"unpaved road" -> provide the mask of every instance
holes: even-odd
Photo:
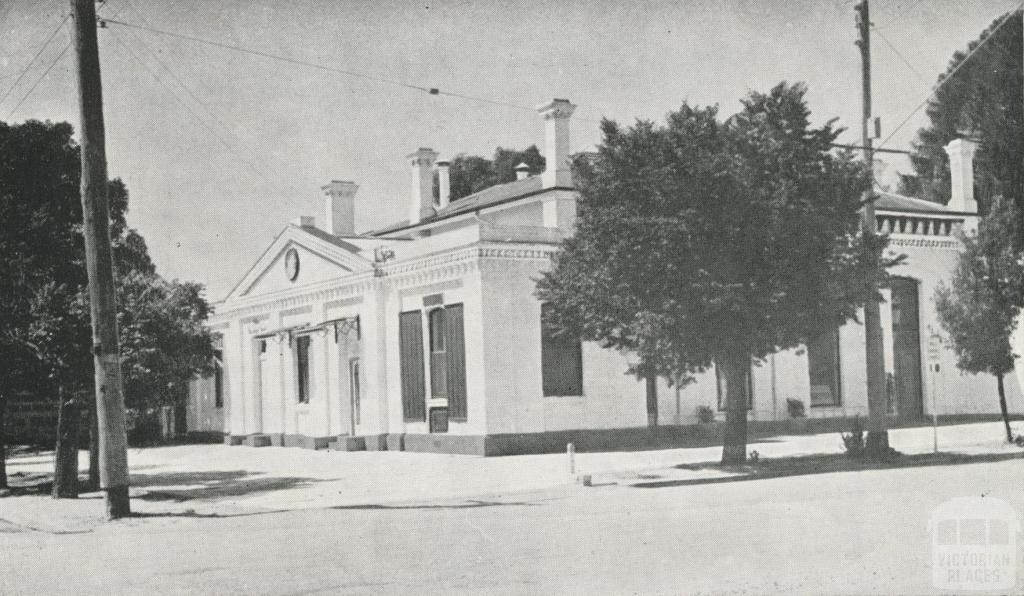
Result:
[[[984,495],[1009,501],[1020,515],[1024,512],[1024,459],[999,462],[814,475],[776,479],[656,488],[616,486],[570,487],[478,498],[239,514],[233,517],[148,517],[100,525],[68,535],[0,524],[0,594],[169,594],[502,593],[872,593],[934,593],[931,577],[932,543],[927,524],[933,508],[950,497]],[[1018,548],[1018,592],[1024,584],[1023,548]]]

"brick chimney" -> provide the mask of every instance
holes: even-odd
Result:
[[[451,198],[450,183],[450,172],[449,170],[450,162],[446,161],[438,161],[436,164],[439,184],[438,210],[444,209],[449,203]]]
[[[421,148],[415,152],[406,156],[411,166],[411,190],[409,208],[409,224],[416,224],[425,218],[430,216],[434,213],[433,200],[433,166],[439,154],[429,148]]]
[[[537,110],[545,121],[545,148],[546,168],[541,177],[543,188],[572,186],[572,181],[569,161],[570,145],[570,135],[569,120],[577,106],[565,99],[554,99],[549,103],[538,107]]]
[[[974,155],[978,146],[975,142],[965,139],[955,139],[945,146],[945,151],[949,157],[951,180],[951,195],[947,207],[954,211],[969,213],[977,213],[978,207],[974,194]]]
[[[522,162],[515,167],[516,177],[517,180],[522,180],[530,176],[529,170],[529,166],[525,163]]]
[[[354,182],[333,180],[321,188],[326,196],[325,201],[325,230],[333,235],[346,236],[355,235],[355,202],[354,198],[359,187]]]

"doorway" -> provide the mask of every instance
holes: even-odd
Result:
[[[919,284],[916,280],[908,278],[893,278],[890,285],[891,293],[894,374],[893,400],[896,414],[901,417],[919,417],[923,414],[922,369],[920,342]]]
[[[259,432],[270,433],[278,433],[283,432],[283,421],[281,411],[282,405],[280,393],[280,386],[277,379],[272,351],[271,339],[265,337],[257,340],[257,360],[260,400],[258,411],[259,419],[257,425]]]
[[[357,357],[351,359],[349,363],[350,397],[350,409],[349,432],[350,436],[355,436],[357,425],[361,424],[360,418],[361,416],[361,378],[360,359]]]

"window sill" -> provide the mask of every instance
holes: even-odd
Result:
[[[566,394],[564,395],[544,395],[543,397],[547,399],[572,399],[574,398],[581,399],[585,397],[584,395],[580,394],[578,395]]]

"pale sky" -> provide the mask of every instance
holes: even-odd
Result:
[[[766,90],[781,80],[807,82],[812,115],[819,124],[833,117],[849,129],[842,141],[859,143],[860,69],[852,0],[479,1],[175,0],[109,0],[99,13],[118,20],[418,86],[530,107],[560,96],[579,104],[572,126],[574,152],[599,143],[597,122],[602,116],[628,123],[639,117],[660,120],[683,102],[720,105],[723,116],[734,113],[748,90]],[[400,86],[294,65],[113,24],[99,32],[110,176],[124,179],[131,194],[129,224],[143,233],[161,275],[205,283],[211,300],[222,299],[288,221],[301,214],[323,219],[320,187],[332,178],[357,182],[357,231],[369,230],[402,219],[410,180],[403,157],[419,147],[432,147],[447,158],[461,152],[491,156],[495,147],[542,146],[542,124],[534,111],[429,94]],[[875,115],[882,118],[884,138],[925,98],[954,51],[962,49],[996,18],[1017,6],[1018,0],[872,0]],[[0,121],[19,122],[29,118],[69,121],[79,128],[71,50],[43,77],[70,38],[67,24],[0,106]],[[67,0],[0,0],[0,94],[4,94],[68,11]],[[922,109],[886,146],[906,149],[925,119]],[[889,163],[883,183],[911,167],[901,157],[883,156]],[[38,79],[39,85],[12,113]]]

